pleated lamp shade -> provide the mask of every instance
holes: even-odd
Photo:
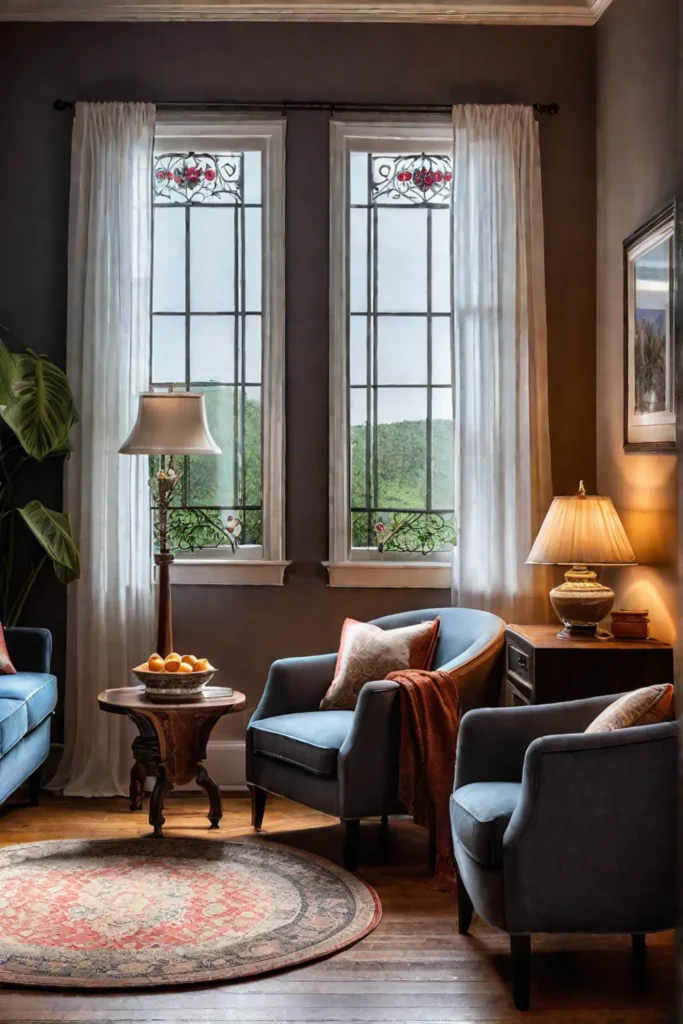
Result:
[[[119,450],[121,454],[176,455],[218,455],[222,452],[211,437],[206,416],[204,395],[190,392],[150,392],[140,394],[137,420],[129,436]]]
[[[581,483],[579,493],[573,496],[554,497],[526,562],[532,564],[581,565],[588,566],[627,565],[636,564],[635,556],[616,509],[609,497],[586,494]]]

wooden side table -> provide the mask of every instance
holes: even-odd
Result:
[[[220,791],[202,763],[206,757],[206,746],[213,727],[223,716],[243,709],[246,703],[245,695],[236,691],[229,697],[218,687],[206,687],[201,701],[163,704],[150,701],[141,686],[106,690],[98,695],[98,705],[103,711],[129,716],[140,731],[132,746],[135,762],[131,770],[130,797],[131,810],[142,809],[144,781],[149,773],[157,776],[150,802],[149,819],[155,837],[162,837],[163,809],[166,796],[177,785],[184,785],[194,780],[208,794],[210,805],[208,816],[211,829],[218,828],[223,812]]]
[[[626,691],[658,683],[673,683],[673,650],[670,645],[654,639],[634,640],[561,639],[556,636],[561,625],[509,625],[506,630],[506,654],[505,665],[506,687],[505,702],[509,706],[558,702]]]

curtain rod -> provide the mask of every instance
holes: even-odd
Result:
[[[158,110],[173,110],[182,109],[200,111],[282,111],[324,111],[345,113],[362,112],[383,112],[400,114],[433,113],[451,114],[452,106],[443,105],[409,104],[405,105],[380,103],[377,104],[287,101],[277,103],[269,102],[179,102],[157,103]],[[538,115],[557,115],[560,110],[559,104],[555,103],[546,104],[534,103],[533,108]],[[53,108],[59,112],[74,108],[74,102],[58,99],[53,102]]]

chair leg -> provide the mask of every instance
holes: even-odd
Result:
[[[515,1007],[521,1011],[528,1011],[530,1002],[530,934],[511,934],[510,939],[510,947],[512,960],[513,978],[513,998]]]
[[[645,957],[646,951],[646,933],[637,933],[631,935],[632,941],[632,948],[634,959],[641,960]]]
[[[34,771],[28,780],[29,798],[30,806],[38,806],[40,801],[42,764],[41,767]]]
[[[265,811],[268,793],[263,789],[254,785],[249,785],[251,800],[251,817],[252,827],[257,830],[261,830]]]
[[[358,854],[360,834],[360,819],[341,819],[343,837],[342,854],[344,867],[349,871],[356,872],[358,865]]]
[[[458,922],[458,930],[460,935],[467,935],[471,924],[473,913],[473,905],[462,879],[458,873],[457,880]]]

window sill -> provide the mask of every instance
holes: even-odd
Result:
[[[171,565],[171,581],[172,585],[245,586],[282,586],[284,582],[284,573],[290,561],[271,561],[251,559],[236,560],[218,559],[178,559]]]
[[[451,567],[449,562],[347,561],[338,563],[323,562],[329,572],[329,587],[368,588],[392,588],[451,589]]]

